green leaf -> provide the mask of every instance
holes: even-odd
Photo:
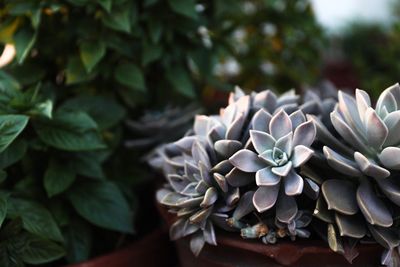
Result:
[[[0,91],[2,94],[13,95],[18,91],[21,87],[19,83],[16,79],[5,72],[1,70],[0,71]]]
[[[102,167],[101,161],[92,153],[88,152],[83,152],[85,153],[79,153],[76,157],[71,159],[71,163],[73,167],[77,174],[93,178],[104,179],[105,177]]]
[[[4,151],[24,129],[28,123],[29,117],[22,115],[0,115],[0,153]]]
[[[195,2],[192,0],[168,0],[168,2],[170,6],[173,11],[179,14],[193,19],[197,19],[199,17],[198,16],[195,9]]]
[[[115,71],[115,77],[118,82],[126,86],[135,90],[137,90],[144,91],[146,88],[145,84],[145,80],[142,72],[141,69],[134,64],[132,63],[125,63],[118,65]]]
[[[7,176],[7,172],[3,170],[0,170],[0,183],[2,183],[6,180]]]
[[[46,70],[41,66],[37,64],[27,62],[22,65],[16,65],[11,68],[10,72],[13,76],[20,84],[24,86],[33,84],[38,82],[42,80],[46,74]]]
[[[29,232],[44,238],[48,238],[55,241],[63,242],[63,238],[61,234],[60,230],[50,212],[45,208],[41,205],[35,202],[27,200],[15,198],[10,198],[8,208],[8,216],[14,219],[14,218],[21,217],[23,224],[23,228]]]
[[[15,32],[18,28],[19,22],[20,22],[19,18],[10,17],[8,18],[4,18],[4,19],[0,25],[0,41],[2,44],[11,43],[13,40],[13,36]]]
[[[118,124],[124,118],[125,114],[125,110],[117,101],[110,97],[104,96],[95,96],[90,95],[86,96],[80,96],[67,100],[60,108],[60,110],[65,111],[70,110],[79,111],[83,111],[89,114],[91,118],[95,120],[98,125],[100,129],[106,129],[114,126]]]
[[[75,57],[71,57],[73,58],[70,58],[67,65],[66,74],[66,84],[68,85],[80,83],[85,81],[89,79],[89,77],[83,64],[80,59],[81,58]]]
[[[80,56],[83,63],[88,73],[92,71],[93,69],[104,56],[106,52],[106,47],[104,43],[99,41],[85,41],[87,42],[83,42],[80,46]]]
[[[87,182],[74,187],[74,189],[69,192],[69,198],[76,211],[84,218],[97,226],[117,231],[131,233],[133,232],[133,217],[129,205],[118,187],[114,183],[105,181],[103,182]]]
[[[193,99],[196,95],[194,88],[189,75],[188,74],[186,70],[185,70],[181,67],[178,66],[173,68],[168,68],[166,75],[166,77],[176,91],[179,92],[184,95]]]
[[[49,197],[51,197],[55,195],[63,192],[70,187],[75,180],[76,176],[74,169],[70,168],[68,164],[62,164],[53,160],[50,163],[45,173],[44,182],[44,186]]]
[[[82,6],[88,4],[89,1],[87,0],[67,0],[74,5]]]
[[[154,5],[156,3],[157,3],[158,0],[144,0],[144,6],[147,7]]]
[[[6,217],[8,208],[8,202],[9,194],[2,192],[0,192],[0,227],[1,227]]]
[[[32,25],[32,26],[36,31],[40,25],[41,19],[42,9],[39,7],[35,8],[30,11],[30,17]]]
[[[15,33],[14,38],[16,53],[16,57],[18,61],[19,64],[22,64],[32,48],[34,44],[36,39],[36,35],[34,31],[33,30],[26,27],[24,27],[19,30],[19,31]]]
[[[54,261],[63,257],[65,254],[63,247],[52,241],[28,234],[24,239],[24,248],[21,254],[21,257],[24,262],[30,264],[42,264]]]
[[[113,10],[111,14],[106,14],[103,18],[102,20],[104,25],[112,29],[129,33],[131,30],[131,26],[130,9],[128,8],[119,8],[121,9]]]
[[[110,12],[112,7],[112,0],[97,0],[97,1],[99,4],[100,5],[108,12]]]
[[[92,233],[91,228],[88,224],[81,220],[73,220],[67,229],[65,234],[65,238],[67,241],[67,253],[66,257],[69,263],[75,263],[87,260],[89,258],[92,244]]]
[[[158,20],[154,18],[148,20],[148,29],[151,40],[154,43],[158,43],[160,40],[162,33],[163,28],[163,24]]]
[[[161,57],[163,51],[162,46],[152,44],[148,44],[143,46],[142,61],[142,65],[145,66],[150,63],[155,61]]]
[[[106,147],[100,136],[96,122],[87,114],[83,112],[73,112],[65,113],[59,112],[55,114],[53,119],[42,119],[35,122],[34,126],[40,139],[45,143],[58,149],[70,151],[78,151],[102,149]]]
[[[36,115],[41,116],[48,118],[51,118],[52,116],[53,106],[53,102],[50,100],[46,100],[46,101],[35,104],[33,108],[28,111],[27,114],[31,115],[36,116]]]
[[[3,169],[8,167],[22,159],[25,154],[27,150],[27,144],[25,140],[21,139],[17,139],[8,146],[4,151],[0,153],[0,169]]]

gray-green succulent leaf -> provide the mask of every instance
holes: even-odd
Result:
[[[271,117],[268,124],[262,127],[267,131],[254,130],[250,130],[250,139],[255,151],[248,149],[241,149],[229,158],[230,163],[242,172],[255,173],[255,181],[258,187],[253,198],[253,203],[258,212],[263,212],[273,207],[277,201],[281,180],[283,183],[284,189],[282,197],[299,195],[303,192],[304,184],[303,178],[299,175],[295,169],[301,166],[308,161],[313,154],[313,150],[310,148],[316,136],[316,127],[312,121],[307,121],[304,115],[299,111],[293,112],[290,116],[282,109]],[[268,118],[266,111],[259,110],[254,116]],[[277,214],[284,214],[279,209],[287,206],[278,203]],[[295,208],[292,209],[297,211],[297,206],[294,201]]]

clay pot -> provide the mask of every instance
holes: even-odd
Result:
[[[130,267],[135,266],[158,267],[168,267],[176,265],[175,250],[169,239],[167,230],[160,228],[147,235],[142,239],[120,250],[81,263],[65,266],[68,267]]]
[[[216,233],[218,246],[211,246],[206,244],[199,256],[196,258],[190,250],[189,239],[185,238],[175,242],[177,248],[179,260],[182,267],[194,267],[201,266],[214,267],[243,266],[250,267],[259,266],[280,267],[284,266],[329,267],[349,266],[354,267],[366,267],[379,266],[382,250],[380,246],[371,244],[367,245],[365,244],[357,246],[359,255],[351,264],[341,255],[333,252],[323,241],[311,240],[297,240],[296,242],[282,241],[274,245],[266,245],[257,240],[245,240],[239,237],[238,234],[230,233],[220,231]],[[163,207],[159,206],[160,213],[169,227],[175,221],[175,217],[171,214]]]

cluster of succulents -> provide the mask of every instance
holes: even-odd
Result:
[[[385,249],[381,263],[388,266],[398,266],[400,241],[398,215],[400,211],[400,186],[397,177],[400,166],[400,87],[397,83],[382,92],[374,109],[366,91],[357,90],[354,97],[340,90],[336,95],[329,92],[332,88],[326,84],[313,91],[309,91],[300,96],[291,90],[279,97],[270,90],[248,94],[237,88],[230,96],[228,106],[220,111],[219,115],[198,115],[191,130],[180,140],[159,147],[150,162],[164,173],[168,182],[157,194],[159,202],[177,216],[177,221],[171,228],[171,237],[175,239],[191,235],[191,248],[197,256],[205,243],[216,245],[215,227],[234,232],[244,238],[257,238],[266,244],[275,243],[280,238],[321,238],[327,240],[332,250],[342,254],[351,262],[357,254],[357,244],[363,241],[374,241]]]

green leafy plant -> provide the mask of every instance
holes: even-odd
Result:
[[[133,233],[133,220],[132,207],[116,183],[107,178],[103,170],[103,163],[112,152],[112,144],[117,137],[113,128],[121,119],[125,111],[115,103],[114,110],[110,108],[107,112],[121,115],[110,118],[92,110],[77,109],[75,103],[86,104],[81,96],[69,99],[58,106],[58,102],[42,93],[38,86],[28,90],[20,90],[17,82],[1,71],[3,77],[2,82],[8,86],[1,86],[0,129],[0,155],[1,175],[0,194],[1,224],[0,233],[1,237],[0,246],[2,266],[20,266],[24,263],[31,264],[39,264],[53,261],[65,256],[71,261],[80,261],[88,258],[90,254],[90,245],[92,238],[91,228],[95,226],[124,233]],[[114,102],[108,99],[109,104]],[[83,249],[82,242],[86,245]]]
[[[267,86],[276,90],[282,90],[282,88],[299,88],[307,84],[314,84],[319,77],[321,68],[320,53],[325,41],[323,30],[317,22],[312,9],[310,1],[306,0],[287,1],[275,0],[277,1],[247,0],[248,1],[237,1],[228,7],[220,3],[221,8],[216,10],[220,15],[218,19],[210,28],[211,33],[217,32],[229,32],[230,40],[228,53],[224,53],[217,67],[217,74],[223,79],[234,85],[238,84],[250,90],[259,90]]]

